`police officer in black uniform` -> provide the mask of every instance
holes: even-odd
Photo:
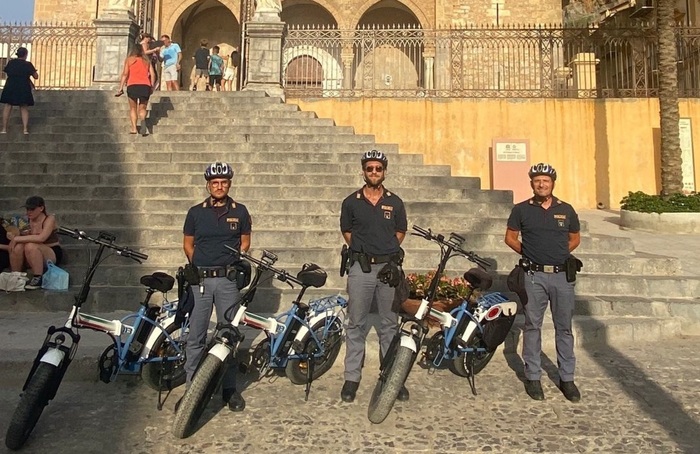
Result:
[[[383,186],[388,159],[381,151],[372,150],[363,154],[361,161],[365,185],[348,196],[342,203],[340,226],[344,238],[350,249],[350,262],[347,285],[349,297],[346,335],[345,382],[340,394],[343,401],[353,402],[361,377],[361,372],[365,351],[365,343],[369,328],[368,317],[373,300],[376,302],[380,318],[378,333],[382,355],[386,354],[397,329],[397,315],[391,310],[395,289],[377,279],[377,273],[391,261],[398,262],[400,249],[407,227],[406,211],[402,200]],[[399,394],[398,400],[408,400],[409,394],[404,386]]]
[[[197,267],[201,283],[193,287],[195,304],[190,316],[190,331],[186,347],[186,362],[185,366],[188,387],[204,353],[208,328],[212,311],[212,306],[216,307],[217,320],[224,320],[224,313],[239,300],[239,291],[237,285],[226,277],[232,266],[238,260],[223,245],[228,245],[246,253],[250,247],[252,222],[247,208],[228,196],[234,172],[230,165],[222,162],[216,162],[206,168],[205,177],[210,197],[189,209],[183,229],[184,234],[183,249],[189,261]],[[236,368],[232,361],[223,379],[223,400],[227,403],[231,411],[242,411],[245,407],[245,401],[235,388]]]
[[[574,382],[575,359],[572,320],[574,309],[574,282],[567,278],[567,264],[571,258],[571,253],[580,243],[580,225],[578,216],[572,206],[552,195],[557,176],[555,169],[548,164],[540,163],[531,167],[529,171],[530,183],[534,193],[533,197],[514,206],[507,223],[505,243],[523,257],[519,263],[528,273],[525,277],[525,288],[527,295],[527,303],[524,307],[526,321],[523,332],[523,360],[525,364],[525,388],[528,395],[535,400],[544,400],[544,394],[540,382],[541,372],[541,329],[546,309],[550,304],[555,330],[555,339],[561,391],[569,401],[578,402],[581,396]],[[522,242],[517,238],[520,233]]]

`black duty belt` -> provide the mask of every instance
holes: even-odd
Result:
[[[543,265],[531,263],[529,267],[530,270],[533,271],[549,273],[557,273],[565,271],[565,265]]]
[[[226,277],[228,273],[229,267],[198,267],[199,276],[202,278],[209,278]]]
[[[379,264],[391,262],[392,258],[396,258],[398,254],[382,255],[375,256],[367,254],[365,254],[368,259],[370,264]],[[352,252],[352,261],[359,261],[359,256],[363,253]]]

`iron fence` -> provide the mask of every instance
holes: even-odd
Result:
[[[92,84],[95,61],[97,34],[94,26],[85,24],[0,24],[0,64],[3,68],[8,60],[14,57],[15,53],[19,47],[26,47],[29,51],[28,60],[32,62],[39,74],[39,79],[34,83],[37,88],[51,89],[64,88],[88,88]],[[4,71],[0,77],[0,85],[4,85],[6,75]]]
[[[573,28],[540,26],[536,27],[477,27],[461,29],[428,30],[413,28],[375,28],[344,30],[323,28],[289,27],[286,34],[283,53],[284,83],[286,94],[291,97],[456,97],[479,98],[552,98],[654,97],[658,95],[658,71],[657,38],[655,29],[648,27],[622,28],[601,28],[597,27]],[[700,97],[700,28],[678,28],[679,93],[680,97]]]

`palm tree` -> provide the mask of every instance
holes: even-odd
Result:
[[[657,0],[656,16],[656,23],[658,38],[659,80],[660,129],[661,141],[661,196],[666,197],[673,194],[682,192],[682,162],[679,133],[679,120],[676,37],[675,32],[675,0]]]

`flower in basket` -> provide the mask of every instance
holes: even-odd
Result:
[[[435,298],[439,300],[463,300],[472,292],[468,284],[462,277],[450,278],[443,274],[440,278],[438,284]],[[409,292],[410,298],[423,298],[426,294],[429,288],[435,272],[432,271],[424,274],[411,273],[407,275],[407,279],[409,286]]]

